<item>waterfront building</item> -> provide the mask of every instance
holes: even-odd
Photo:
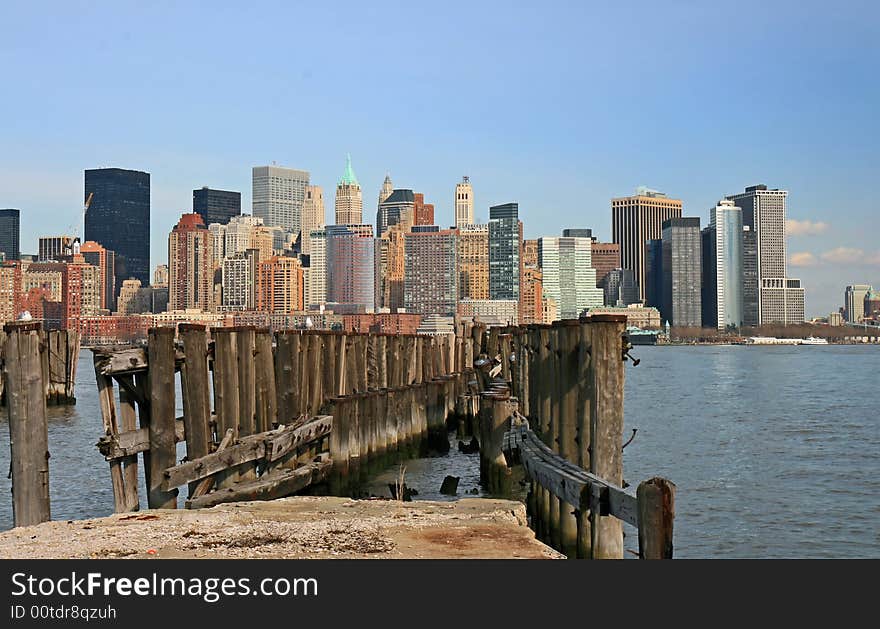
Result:
[[[0,209],[0,254],[4,255],[6,261],[17,260],[20,258],[20,209],[6,208],[8,209]]]
[[[192,211],[201,216],[205,225],[209,226],[214,223],[224,225],[233,217],[241,214],[241,192],[227,191],[203,187],[193,191]]]
[[[660,239],[663,222],[671,218],[679,218],[682,214],[682,200],[669,198],[663,193],[640,186],[634,196],[612,199],[612,222],[613,242],[620,246],[620,268],[634,270],[639,287],[641,301],[646,298],[646,278],[645,247],[646,241]]]
[[[16,260],[8,260],[0,263],[0,325],[15,320],[22,309],[23,300],[22,279],[22,264]]]
[[[519,302],[515,300],[483,300],[463,299],[458,301],[457,313],[460,318],[470,318],[490,326],[518,325]]]
[[[367,224],[358,225],[332,225],[326,227],[327,293],[327,301],[334,310],[355,310],[364,312],[373,310],[375,301],[374,286],[374,247],[372,226]]]
[[[363,223],[363,204],[361,188],[352,168],[350,155],[347,155],[345,170],[342,177],[337,184],[335,200],[335,219],[336,225],[358,225]]]
[[[495,301],[512,300],[518,302],[520,297],[520,281],[522,273],[522,250],[523,234],[522,223],[518,218],[518,203],[508,203],[489,207],[490,218],[488,226],[489,258],[489,299]]]
[[[455,226],[458,228],[465,226],[474,224],[474,208],[473,189],[468,176],[464,176],[461,182],[456,184],[455,191],[455,202],[454,206],[455,216]]]
[[[212,242],[209,231],[198,214],[190,213],[182,216],[169,235],[168,244],[169,276],[169,309],[174,310],[197,309],[210,312],[213,307],[213,286],[214,272],[212,250]]]
[[[85,214],[84,240],[92,240],[115,252],[115,269],[116,285],[113,293],[118,294],[122,280],[133,277],[140,280],[144,286],[150,284],[150,174],[146,172],[116,168],[84,170],[84,201],[91,199]]]
[[[748,291],[757,291],[758,325],[777,324],[789,325],[803,322],[804,292],[799,279],[787,278],[786,271],[785,223],[787,190],[770,189],[764,184],[746,187],[744,192],[727,196],[742,212],[743,225],[756,234],[755,260],[746,260],[744,251],[744,268],[754,266],[757,271],[757,287]],[[748,299],[744,293],[744,319],[752,319],[745,312],[749,307]]]
[[[425,203],[423,193],[413,193],[413,205],[414,225],[427,226],[435,225],[434,216],[434,205],[432,204]]]
[[[653,307],[647,307],[640,304],[632,304],[626,307],[614,307],[604,306],[591,309],[587,314],[587,316],[606,314],[624,314],[627,318],[627,326],[636,327],[642,329],[660,330],[661,326],[661,316],[659,310]]]
[[[880,320],[880,291],[876,290],[872,288],[866,295],[864,301],[864,311],[863,320],[869,320],[876,321]]]
[[[644,292],[645,298],[645,305],[660,309],[662,305],[663,287],[662,244],[662,238],[648,240],[645,245],[645,280],[646,284]]]
[[[472,224],[458,226],[457,250],[458,248],[459,299],[465,299],[484,300],[489,299],[489,233],[487,224],[478,225]]]
[[[325,225],[325,211],[322,188],[319,186],[311,185],[306,188],[306,194],[303,206],[302,231],[301,238],[301,253],[307,255],[311,255],[311,232],[322,229]]]
[[[742,210],[733,201],[722,199],[710,212],[710,223],[702,232],[702,326],[721,330],[742,328],[743,322],[743,237]]]
[[[635,279],[635,274],[632,270],[619,268],[609,271],[606,275],[602,285],[604,293],[604,305],[615,307],[624,307],[634,304],[640,303],[638,285]]]
[[[828,322],[829,326],[839,327],[843,325],[843,315],[839,312],[831,312],[828,317]]]
[[[451,316],[455,314],[458,297],[457,285],[458,281],[456,262],[456,234],[454,230],[440,230],[435,226],[415,226],[413,231],[404,235],[405,264],[404,277],[404,306],[406,311],[426,315],[438,315]]]
[[[309,183],[309,175],[307,171],[274,166],[259,166],[252,169],[252,213],[255,218],[260,218],[266,227],[280,227],[286,232],[295,236],[300,233],[302,226],[302,208]]]
[[[865,316],[865,310],[864,303],[867,295],[872,290],[872,286],[867,284],[856,284],[845,287],[844,312],[847,323],[857,324],[861,323]]]
[[[376,231],[377,237],[381,237],[389,227],[400,224],[405,231],[409,231],[415,223],[415,196],[412,190],[406,189],[395,189],[387,198],[380,203],[377,214]]]
[[[760,324],[758,266],[758,254],[757,233],[749,226],[744,224],[742,236],[742,266],[743,270],[742,283],[743,315],[743,326],[754,327]]]
[[[592,238],[584,236],[543,237],[538,239],[538,251],[539,265],[543,274],[543,294],[556,302],[560,319],[576,319],[586,309],[604,305],[604,291],[596,286],[596,272],[591,263]]]
[[[701,248],[700,221],[697,216],[687,218],[674,218],[664,221],[662,229],[662,259],[663,277],[660,315],[675,327],[702,327],[701,300]]]
[[[98,268],[101,280],[100,308],[109,311],[115,311],[115,252],[104,247],[93,241],[87,241],[80,246],[80,252],[85,262]]]

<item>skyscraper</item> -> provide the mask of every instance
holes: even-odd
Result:
[[[430,226],[435,224],[434,215],[434,205],[432,204],[425,203],[423,193],[414,193],[414,225]]]
[[[459,299],[482,300],[489,300],[489,242],[488,225],[465,224],[458,227],[457,247],[458,251]]]
[[[405,245],[405,238],[410,226],[398,224],[389,227],[382,236],[376,239],[375,256],[375,274],[376,308],[388,308],[392,313],[404,308],[404,284],[406,260]]]
[[[742,258],[743,275],[742,280],[743,312],[743,325],[750,327],[758,326],[759,322],[758,253],[757,234],[747,225],[743,225],[742,244],[743,253]]]
[[[392,194],[393,190],[393,184],[389,174],[386,174],[382,187],[379,194],[378,200],[378,204],[381,204],[384,201]]]
[[[303,310],[303,270],[298,258],[290,257],[282,257],[274,256],[269,259],[258,263],[256,281],[256,308],[261,311],[277,313],[289,313]]]
[[[742,210],[731,201],[724,198],[710,212],[710,224],[702,232],[702,266],[703,288],[702,311],[703,326],[716,328],[722,330],[733,328],[739,329],[743,324],[743,258],[743,237]]]
[[[17,209],[0,209],[0,253],[4,254],[6,260],[18,260],[20,257],[20,211]]]
[[[620,245],[613,243],[602,243],[594,240],[591,245],[591,255],[592,265],[596,272],[596,276],[597,286],[601,286],[604,279],[609,272],[615,269],[622,268],[621,264]],[[636,283],[637,294],[640,294],[638,283],[633,274],[633,279]]]
[[[415,195],[411,189],[395,189],[388,197],[379,204],[377,215],[376,229],[377,237],[381,237],[390,226],[401,224],[404,231],[409,231],[415,223]]]
[[[682,201],[669,198],[664,193],[640,187],[634,196],[612,199],[612,222],[613,242],[620,245],[621,267],[635,272],[640,291],[640,299],[645,299],[646,294],[645,251],[645,245],[648,240],[661,238],[662,224],[666,219],[682,217]]]
[[[75,241],[74,237],[65,235],[63,236],[47,236],[39,237],[38,242],[38,261],[42,262],[51,261],[61,261],[73,255],[74,251]]]
[[[347,155],[345,171],[336,188],[335,207],[335,217],[336,225],[358,225],[363,223],[363,205],[361,188],[352,168],[350,155]]]
[[[845,315],[847,323],[860,324],[865,315],[864,305],[865,299],[867,294],[872,291],[872,286],[865,284],[848,285],[845,290]]]
[[[301,243],[301,253],[308,255],[311,253],[311,231],[322,229],[325,225],[325,212],[322,187],[311,185],[307,187],[303,208]]]
[[[252,168],[252,212],[254,217],[263,219],[263,224],[269,227],[280,227],[288,233],[295,236],[300,233],[302,226],[302,207],[309,182],[309,173],[305,171],[274,166],[264,166]]]
[[[522,245],[522,224],[518,218],[518,203],[508,203],[490,207],[490,218],[488,227],[489,251],[489,300],[510,300],[519,301],[522,269],[521,249]]]
[[[327,242],[326,247],[327,271],[327,300],[335,310],[354,312],[361,312],[374,309],[374,247],[372,225],[332,225],[326,227]]]
[[[658,238],[647,241],[645,248],[645,267],[646,271],[645,278],[645,305],[659,310],[662,308],[663,288],[663,275],[662,240]]]
[[[787,190],[770,189],[764,184],[746,187],[745,192],[726,196],[742,209],[743,224],[748,226],[755,234],[757,246],[757,275],[758,321],[760,325],[779,323],[790,324],[803,322],[804,292],[799,279],[787,278],[786,273],[785,221]]]
[[[404,235],[405,245],[404,303],[407,312],[422,314],[433,314],[451,316],[455,314],[458,297],[457,288],[458,280],[456,266],[456,238],[454,230],[440,230],[434,226],[421,226]]]
[[[674,218],[664,221],[662,227],[662,259],[663,279],[661,317],[677,327],[700,327],[702,323],[701,302],[701,249],[700,220],[696,216],[687,218]]]
[[[123,280],[132,277],[140,280],[144,287],[150,284],[150,174],[146,172],[113,168],[85,170],[84,200],[91,199],[85,218],[85,228],[84,239],[94,241],[115,252],[116,276],[115,294],[119,291]]]
[[[193,212],[201,216],[206,226],[214,223],[225,224],[233,217],[241,214],[241,192],[219,190],[204,187],[193,191]]]
[[[115,312],[115,252],[104,247],[93,241],[86,241],[80,248],[80,252],[86,262],[98,268],[101,279],[101,289],[100,308]]]
[[[640,302],[639,295],[638,286],[635,280],[635,275],[633,270],[617,268],[612,270],[607,273],[602,283],[604,294],[604,301],[605,305],[613,307],[623,307]]]
[[[474,208],[473,189],[468,176],[464,176],[461,182],[456,184],[455,193],[455,227],[474,224]]]
[[[560,319],[577,319],[583,310],[604,305],[604,292],[596,286],[596,272],[591,263],[591,239],[587,237],[543,237],[538,239],[538,257],[543,276],[543,296],[556,302]]]
[[[212,239],[200,216],[194,213],[182,215],[180,219],[169,235],[168,245],[169,275],[169,310],[197,309],[203,311],[211,311],[213,307],[213,283],[214,271],[212,259]]]
[[[327,300],[327,260],[326,255],[327,241],[326,228],[321,228],[312,231],[310,235],[311,249],[309,256],[308,285],[308,291],[304,303],[304,307],[325,304]]]

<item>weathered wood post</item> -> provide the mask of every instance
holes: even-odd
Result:
[[[336,370],[336,363],[338,359],[338,337],[333,331],[323,331],[320,335],[322,339],[323,346],[322,359],[322,400],[320,413],[325,408],[328,400],[337,395]]]
[[[136,394],[135,396],[136,387],[134,377],[129,374],[116,377],[120,383],[119,392],[119,426],[122,432],[137,431]],[[124,510],[128,512],[139,510],[140,505],[138,491],[138,466],[137,453],[122,458],[123,471]]]
[[[558,430],[558,453],[570,462],[577,464],[579,456],[577,430],[578,377],[579,373],[578,365],[580,338],[580,323],[576,320],[561,320],[556,330],[558,341],[559,362],[558,393],[559,397]],[[578,526],[574,511],[580,505],[572,505],[562,502],[560,508],[561,546],[560,550],[570,558],[577,558],[577,540]]]
[[[295,363],[292,359],[292,340],[295,335],[285,331],[280,331],[276,337],[276,346],[274,356],[274,370],[276,381],[275,387],[276,391],[276,409],[278,422],[285,424],[292,422],[298,415],[294,410],[294,396],[296,387],[294,383],[293,371]]]
[[[330,454],[333,465],[330,487],[333,494],[340,494],[348,490],[349,482],[349,465],[350,451],[349,436],[350,428],[348,398],[342,397],[336,397],[331,402],[331,410],[333,417],[333,427],[330,437]]]
[[[273,429],[278,422],[277,405],[276,380],[274,370],[274,360],[272,344],[273,334],[267,329],[261,329],[256,332],[255,339],[254,359],[255,371],[254,370],[256,399],[255,432],[259,433]]]
[[[639,556],[643,559],[671,559],[673,555],[673,529],[675,484],[665,479],[656,477],[639,484],[637,491],[638,517]]]
[[[626,316],[609,314],[592,316],[592,345],[591,349],[593,382],[592,386],[590,472],[618,486],[622,486],[622,455],[624,370],[622,337],[626,327]],[[602,516],[591,512],[592,558],[610,559],[623,557],[623,535],[621,521],[611,516]]]
[[[210,426],[210,405],[208,379],[207,346],[207,335],[205,326],[193,324],[180,324],[179,333],[183,343],[184,361],[181,376],[183,403],[184,430],[186,443],[187,460],[194,460],[210,453],[212,441]],[[189,486],[189,496],[195,491],[198,482],[191,482]]]
[[[99,404],[101,412],[104,435],[116,437],[119,433],[119,426],[116,415],[116,407],[113,393],[114,389],[112,377],[102,374],[99,355],[94,354],[94,363],[98,393]],[[121,458],[110,459],[111,484],[114,500],[114,512],[119,513],[128,511],[125,496],[126,492]],[[149,474],[149,453],[144,452],[145,475]]]
[[[392,462],[396,460],[398,455],[398,443],[399,437],[397,420],[399,401],[399,394],[397,388],[388,388],[386,391],[385,414],[386,432],[386,449],[388,462]]]
[[[376,386],[380,389],[386,389],[389,387],[388,378],[388,364],[389,360],[388,353],[388,334],[382,333],[377,335],[378,381]]]
[[[4,326],[7,337],[3,352],[3,378],[6,395],[10,437],[13,514],[15,526],[29,526],[50,520],[48,431],[46,408],[46,399],[42,368],[43,355],[47,349],[40,342],[41,324],[37,322],[9,323]]]
[[[336,346],[336,354],[334,388],[331,394],[335,396],[344,395],[348,392],[346,379],[347,375],[347,370],[346,366],[348,342],[346,334],[342,333],[334,333]]]
[[[483,481],[488,491],[493,494],[509,495],[511,488],[511,473],[503,452],[503,438],[510,425],[509,419],[516,408],[516,401],[505,393],[483,392],[481,402],[481,412],[480,416],[482,441],[480,445],[481,469],[484,473]]]
[[[148,503],[150,508],[176,508],[178,490],[164,491],[161,487],[166,469],[176,466],[175,410],[175,350],[174,345],[175,329],[171,327],[149,329],[148,337],[148,356],[150,408],[149,438],[151,461],[151,475],[148,486]]]
[[[307,341],[308,347],[306,369],[303,380],[308,379],[309,383],[309,389],[308,404],[306,412],[309,417],[315,416],[319,413],[323,398],[323,378],[322,373],[323,339],[321,334],[316,332],[312,332],[303,336],[303,340]]]
[[[577,385],[576,429],[577,439],[577,457],[576,462],[579,467],[585,470],[591,470],[591,410],[594,381],[592,375],[592,324],[581,322],[579,330]],[[586,512],[579,511],[577,515],[578,534],[578,558],[590,558],[592,554],[591,548],[592,540],[590,521]]]

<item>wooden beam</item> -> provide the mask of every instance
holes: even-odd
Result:
[[[603,515],[611,515],[634,526],[638,527],[638,502],[636,497],[623,489],[577,467],[553,452],[529,430],[524,428],[510,430],[507,437],[507,443],[510,449],[518,449],[520,458],[529,475],[559,499],[583,510],[588,510],[590,505],[590,486],[597,485],[603,492],[607,492],[603,498]]]
[[[176,329],[169,327],[151,329],[148,334],[148,354],[150,366],[148,374],[150,405],[149,435],[151,462],[151,475],[148,481],[148,504],[150,508],[177,508],[177,489],[167,489],[162,486],[163,476],[162,471],[174,466],[177,460],[175,442],[175,359],[174,340]]]
[[[265,475],[256,480],[234,483],[230,487],[212,492],[203,496],[187,500],[185,504],[186,508],[191,509],[208,508],[219,504],[239,501],[270,500],[290,495],[310,485],[323,481],[328,475],[332,464],[327,455],[322,455],[317,461],[293,470],[283,469]]]
[[[131,347],[122,349],[111,350],[103,349],[93,349],[96,368],[96,372],[106,376],[128,373],[143,372],[148,369],[148,352],[146,347]],[[176,364],[182,363],[184,359],[183,351],[175,350],[174,355]]]
[[[185,462],[165,470],[162,487],[167,490],[258,459],[276,460],[297,447],[321,438],[327,434],[332,426],[332,417],[324,416],[301,426],[286,426],[275,430],[244,437],[223,451],[219,451],[194,460]]]
[[[191,499],[197,498],[206,494],[211,490],[215,482],[215,478],[212,476],[205,478],[195,484],[195,488],[190,492],[189,497]],[[218,452],[225,450],[232,442],[234,438],[234,432],[230,427],[226,432],[223,438],[215,451]]]

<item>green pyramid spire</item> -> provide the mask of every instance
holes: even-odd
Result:
[[[346,167],[342,179],[339,181],[340,185],[353,185],[358,186],[359,184],[355,175],[352,168],[350,154],[347,154]]]

